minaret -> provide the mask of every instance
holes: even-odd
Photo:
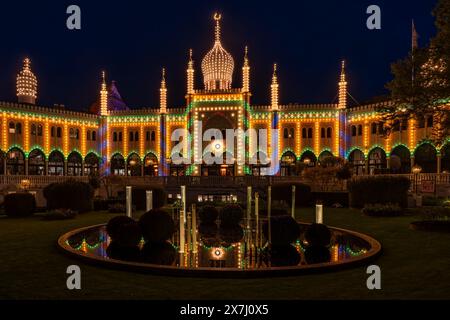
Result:
[[[345,69],[345,60],[342,60],[340,80],[338,85],[339,89],[338,114],[338,118],[335,124],[337,129],[335,133],[335,154],[344,159],[347,151],[347,146],[349,142],[347,132],[347,114],[346,110],[347,106],[347,85]]]
[[[189,95],[194,93],[194,70],[193,53],[192,49],[190,49],[189,54],[189,59],[187,73],[187,94]]]
[[[167,112],[167,91],[165,77],[165,70],[163,67],[162,72],[162,76],[160,92],[160,114],[166,114]]]
[[[23,67],[17,76],[17,82],[16,84],[17,88],[17,92],[18,102],[21,103],[31,104],[35,104],[37,96],[37,80],[31,69],[31,61],[29,58],[25,58],[23,63]]]
[[[347,105],[347,84],[345,70],[345,60],[342,61],[340,80],[339,83],[339,103],[338,108],[341,109],[346,109]]]
[[[250,90],[250,69],[248,57],[248,48],[247,46],[245,47],[244,64],[242,69],[243,71],[243,86],[242,90],[244,93],[248,93]]]
[[[279,95],[278,88],[279,88],[277,76],[277,64],[274,64],[274,68],[273,73],[271,88],[271,110],[274,111],[278,111],[279,107],[278,102],[279,104]]]
[[[105,71],[102,71],[102,81],[100,93],[100,115],[103,116],[107,116],[108,114],[108,94],[106,82],[106,76]]]

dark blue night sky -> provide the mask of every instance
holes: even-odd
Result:
[[[275,1],[233,0],[173,1],[92,1],[26,1],[2,3],[0,21],[1,38],[0,63],[0,100],[15,101],[15,77],[23,58],[28,55],[32,60],[32,67],[39,80],[39,92],[38,103],[44,105],[63,104],[74,109],[86,109],[98,96],[101,69],[105,69],[109,80],[115,80],[123,98],[131,107],[158,106],[158,101],[161,67],[166,66],[170,106],[184,106],[186,68],[189,48],[193,48],[196,71],[196,88],[203,87],[200,68],[201,59],[213,44],[213,14],[216,10],[222,13],[222,44],[235,58],[234,87],[241,87],[241,71],[244,46],[248,44],[252,78],[253,104],[268,104],[273,62],[279,63],[280,103],[331,103],[336,97],[340,60],[344,58],[348,61],[349,92],[360,102],[385,93],[384,84],[391,79],[390,63],[406,55],[411,45],[411,19],[415,19],[422,46],[436,33],[431,12],[437,1],[379,0]],[[66,7],[71,4],[80,5],[82,12],[82,31],[69,31],[66,27]],[[366,28],[366,8],[373,3],[382,8],[382,30],[372,32]]]

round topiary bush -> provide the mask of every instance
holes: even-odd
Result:
[[[10,217],[19,217],[32,216],[36,209],[36,201],[34,195],[30,193],[24,192],[22,193],[17,193],[7,194],[4,199],[4,206],[5,214]]]
[[[330,245],[331,239],[331,233],[330,229],[326,226],[322,224],[313,223],[306,229],[304,237],[307,242],[308,242],[308,246],[315,247],[326,247]]]
[[[288,245],[293,243],[299,238],[300,234],[300,228],[297,222],[291,216],[286,215],[282,216],[277,216],[271,217],[271,240],[273,245]],[[263,225],[263,233],[266,239],[269,239],[268,224],[266,221]]]
[[[124,247],[120,245],[116,242],[112,241],[109,245],[106,251],[108,257],[112,259],[128,261],[133,262],[139,262],[141,259],[141,251],[138,246],[130,247]]]
[[[325,247],[321,246],[317,247],[318,246],[313,246],[311,247],[307,247],[304,254],[307,264],[323,263],[328,262],[331,260],[331,255],[329,249]]]
[[[146,243],[143,248],[141,252],[142,261],[146,263],[161,265],[171,265],[175,262],[176,256],[176,251],[170,243],[166,242],[161,242],[159,243]]]
[[[204,205],[206,206],[202,206],[199,210],[199,218],[201,222],[201,223],[208,224],[212,224],[216,221],[219,214],[219,213],[216,207],[211,205]]]
[[[110,219],[106,227],[108,235],[112,240],[113,241],[118,238],[119,233],[119,229],[122,225],[127,224],[134,222],[135,222],[132,218],[125,216],[117,216],[111,219]]]
[[[139,225],[136,221],[132,221],[122,224],[118,227],[117,234],[114,241],[120,246],[125,247],[134,247],[138,245],[142,238],[142,233],[141,229]]]
[[[221,240],[229,244],[240,242],[244,236],[244,231],[242,227],[238,225],[237,225],[225,228],[221,228],[219,232],[219,236]]]
[[[211,238],[216,237],[218,230],[217,224],[213,223],[208,224],[204,223],[200,223],[198,227],[198,231],[200,235],[204,238]]]
[[[243,218],[244,214],[243,210],[239,205],[235,204],[229,204],[222,208],[220,215],[221,227],[226,227],[238,225]]]
[[[298,252],[296,248],[289,244],[283,245],[275,245],[271,247],[270,252],[270,256],[268,256],[273,267],[294,266],[298,266],[301,260],[301,256],[299,252]]]
[[[139,224],[141,228],[144,239],[148,242],[155,243],[164,242],[170,239],[175,231],[175,225],[173,220],[171,216],[166,212],[162,210],[158,209],[152,209],[141,217],[139,221]]]
[[[94,189],[87,183],[71,179],[70,179],[60,183],[53,183],[46,186],[43,190],[44,197],[46,198],[48,210],[63,209],[70,209],[81,213],[90,211],[93,207],[93,203]]]

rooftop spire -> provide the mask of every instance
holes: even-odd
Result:
[[[341,82],[345,82],[346,81],[345,66],[345,60],[342,60],[341,67],[341,74],[340,78]]]
[[[216,12],[214,15],[214,20],[216,21],[215,34],[215,40],[216,42],[220,42],[220,26],[221,14],[220,14]]]

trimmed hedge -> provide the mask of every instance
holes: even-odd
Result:
[[[242,208],[237,204],[230,204],[228,205],[227,205],[221,209],[220,214],[221,227],[227,227],[239,225],[240,221],[242,220],[244,216],[244,212]]]
[[[291,216],[285,215],[287,216],[272,216],[270,220],[271,222],[271,240],[273,245],[288,245],[293,243],[299,238],[300,234],[300,227],[296,221]],[[268,224],[269,223],[265,222],[262,227],[264,236],[267,239],[269,239],[268,228]]]
[[[398,204],[367,204],[362,210],[362,211],[365,215],[372,216],[386,217],[395,216],[399,216],[403,214],[402,210]]]
[[[163,189],[154,187],[149,188],[137,187],[132,187],[132,204],[135,206],[136,210],[146,210],[146,190],[153,191],[153,209],[157,209],[163,207],[166,203],[167,197],[166,193]]]
[[[131,218],[126,216],[117,216],[111,219],[110,219],[106,227],[107,232],[110,238],[114,241],[118,238],[119,234],[119,230],[122,225],[133,223],[135,221]]]
[[[166,212],[162,210],[158,209],[152,209],[143,215],[139,220],[139,224],[142,230],[143,237],[147,242],[156,243],[161,243],[166,241],[170,239],[175,231],[175,225],[173,220],[171,216]]]
[[[408,191],[410,187],[410,179],[402,176],[373,176],[369,177],[365,177],[356,179],[350,182],[348,187],[350,194],[350,206],[353,208],[362,208],[367,204],[383,204],[394,203],[398,204],[403,208],[407,207],[408,197]]]
[[[326,225],[314,223],[307,227],[304,237],[308,243],[308,247],[328,247],[330,244],[332,235],[330,230]]]
[[[305,206],[310,205],[312,198],[311,189],[308,185],[300,183],[282,183],[280,184],[276,184],[272,186],[272,200],[284,201],[290,206],[292,202],[292,186],[295,185],[296,187],[296,194],[295,201],[296,207]]]
[[[48,210],[63,209],[70,209],[81,213],[91,211],[93,208],[93,203],[94,189],[87,183],[74,180],[69,180],[59,183],[53,183],[46,186],[43,191],[44,197],[46,198]]]
[[[5,214],[10,217],[19,217],[32,216],[36,209],[36,201],[34,195],[30,193],[24,192],[22,193],[15,193],[7,194],[4,199],[4,206]]]
[[[219,213],[216,207],[211,205],[206,205],[199,208],[199,216],[201,223],[208,224],[212,224],[216,221],[219,214]]]

